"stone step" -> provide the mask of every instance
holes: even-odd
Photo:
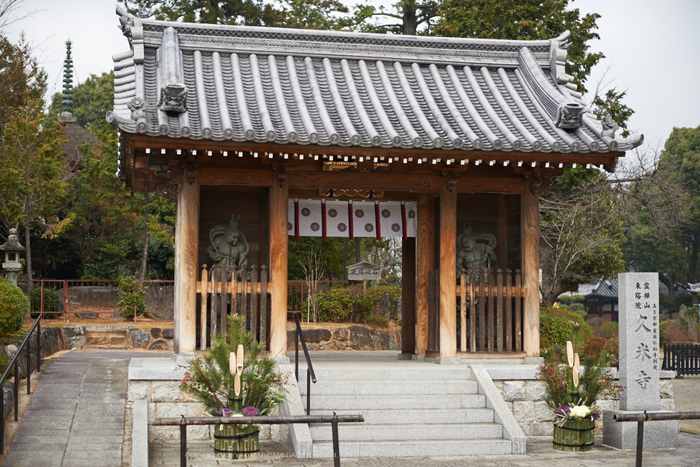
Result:
[[[464,394],[476,394],[478,390],[478,383],[466,380],[460,381],[449,380],[445,381],[418,381],[408,384],[404,381],[388,381],[384,380],[368,381],[319,381],[311,386],[311,395],[330,394],[341,394],[345,395],[360,394],[367,395],[371,394],[378,395],[385,394],[400,395],[404,394],[425,395]],[[302,395],[306,395],[306,384],[302,384],[299,389]]]
[[[344,368],[320,367],[314,367],[314,371],[318,381],[353,381],[357,380],[408,381],[414,382],[421,381],[429,382],[454,380],[461,381],[468,381],[471,377],[471,371],[467,365],[440,365],[427,363],[421,366],[400,367],[390,366],[374,368],[358,368],[348,367]],[[306,377],[306,366],[300,364],[299,373],[300,386],[305,385]]]
[[[374,410],[397,409],[450,409],[485,408],[485,396],[476,394],[446,394],[438,396],[400,395],[339,395],[311,394],[311,410]],[[302,397],[302,402],[306,407],[306,398]]]
[[[376,425],[361,423],[340,423],[338,428],[340,441],[360,441],[364,440],[381,441],[402,441],[409,443],[427,438],[446,440],[461,440],[502,438],[502,426],[494,423],[488,424],[398,424]],[[326,424],[310,424],[311,437],[316,442],[332,440],[332,428]]]
[[[355,415],[360,414],[364,415],[365,420],[364,424],[449,424],[472,423],[494,423],[494,414],[493,410],[485,408],[473,408],[456,410],[452,409],[427,409],[417,408],[415,409],[355,410],[312,410],[312,414],[317,415],[333,415],[334,411],[337,415]]]
[[[511,441],[502,439],[454,440],[431,439],[408,441],[344,441],[340,436],[340,458],[379,457],[426,457],[507,455],[512,453]],[[333,458],[332,441],[320,441],[313,444],[313,458]]]

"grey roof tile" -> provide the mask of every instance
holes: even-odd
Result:
[[[131,17],[121,12],[132,49],[115,57],[115,97],[113,113],[108,117],[124,132],[208,140],[309,145],[313,144],[366,147],[483,150],[489,151],[601,153],[630,150],[643,140],[603,137],[603,126],[586,108],[578,128],[560,129],[556,123],[562,106],[580,106],[580,95],[571,86],[571,77],[564,73],[566,34],[552,40],[510,41],[385,35],[161,22]],[[186,86],[186,97],[183,109],[162,108],[162,89],[166,84]],[[143,111],[134,111],[134,98],[143,100]]]

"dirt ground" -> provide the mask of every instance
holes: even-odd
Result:
[[[149,330],[152,328],[168,328],[173,327],[173,321],[162,321],[140,316],[135,320],[126,320],[122,318],[113,318],[107,313],[100,312],[100,317],[93,319],[87,319],[78,317],[75,313],[67,312],[56,318],[52,318],[47,315],[41,322],[41,326],[50,326],[57,327],[81,325],[88,326],[116,325],[121,326],[134,326],[139,329],[144,329]],[[34,320],[33,318],[23,324],[23,329],[29,329],[33,324]]]

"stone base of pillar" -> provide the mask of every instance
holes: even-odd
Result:
[[[628,411],[616,410],[614,411],[606,411],[603,416],[603,444],[623,450],[635,450],[637,446],[637,422],[616,422],[612,417],[616,414],[635,412],[641,411]],[[679,422],[676,420],[668,421],[648,421],[644,422],[644,426],[643,449],[650,449],[676,448],[678,443]],[[670,411],[656,410],[654,411],[647,411],[647,413],[674,413]]]
[[[399,353],[398,356],[398,360],[414,360],[412,359],[416,356],[414,354],[410,353]]]

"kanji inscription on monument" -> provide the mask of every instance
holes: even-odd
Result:
[[[658,273],[625,273],[618,276],[619,290],[620,321],[619,326],[620,350],[620,383],[624,389],[620,398],[620,410],[659,410],[660,396],[659,373],[660,369],[659,346],[659,318]]]

